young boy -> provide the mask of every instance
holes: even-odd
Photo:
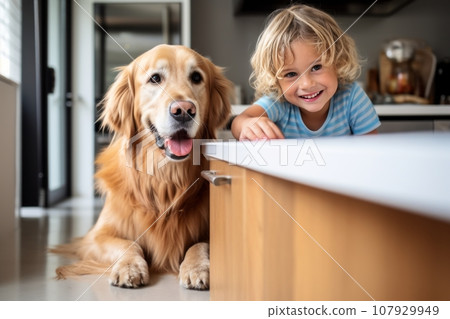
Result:
[[[370,100],[360,86],[354,82],[361,70],[354,41],[342,31],[333,18],[320,10],[304,5],[295,5],[285,9],[277,10],[269,16],[269,21],[259,38],[251,62],[254,71],[251,77],[257,100],[234,120],[231,127],[234,137],[243,140],[314,137],[322,136],[357,135],[376,133],[376,128],[381,124]]]

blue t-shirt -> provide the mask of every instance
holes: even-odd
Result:
[[[374,130],[381,124],[372,103],[362,88],[356,82],[337,89],[339,90],[332,96],[327,117],[321,128],[316,131],[313,131],[306,127],[302,119],[299,107],[293,105],[286,101],[277,101],[273,98],[268,96],[264,96],[253,103],[264,108],[268,116],[280,129],[286,138],[294,138],[327,136],[356,135],[360,135],[368,133]]]

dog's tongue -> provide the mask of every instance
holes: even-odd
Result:
[[[186,138],[187,139],[182,139],[175,137],[173,138],[168,140],[167,142],[167,146],[172,154],[176,155],[177,156],[184,156],[188,155],[191,151],[192,149],[193,143],[192,139]]]

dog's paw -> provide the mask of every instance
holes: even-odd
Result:
[[[148,266],[147,262],[143,258],[139,256],[131,257],[127,257],[123,256],[120,260],[116,262],[112,269],[109,279],[110,284],[116,286],[124,288],[135,288],[149,284],[149,273]]]
[[[179,275],[180,283],[183,287],[190,289],[205,290],[209,289],[209,265],[199,265],[195,267],[186,266],[183,262],[180,267],[180,271]]]
[[[209,289],[209,271],[210,267],[209,254],[209,245],[206,243],[198,243],[190,247],[187,252],[184,259],[180,266],[180,270],[179,274],[180,284],[181,285],[186,288],[193,289],[204,290]]]

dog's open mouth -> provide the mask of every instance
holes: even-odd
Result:
[[[193,140],[189,136],[185,130],[180,130],[171,136],[167,137],[161,137],[155,128],[153,131],[156,137],[156,143],[159,148],[165,150],[165,155],[174,160],[182,160],[188,157],[192,149],[193,145]]]

